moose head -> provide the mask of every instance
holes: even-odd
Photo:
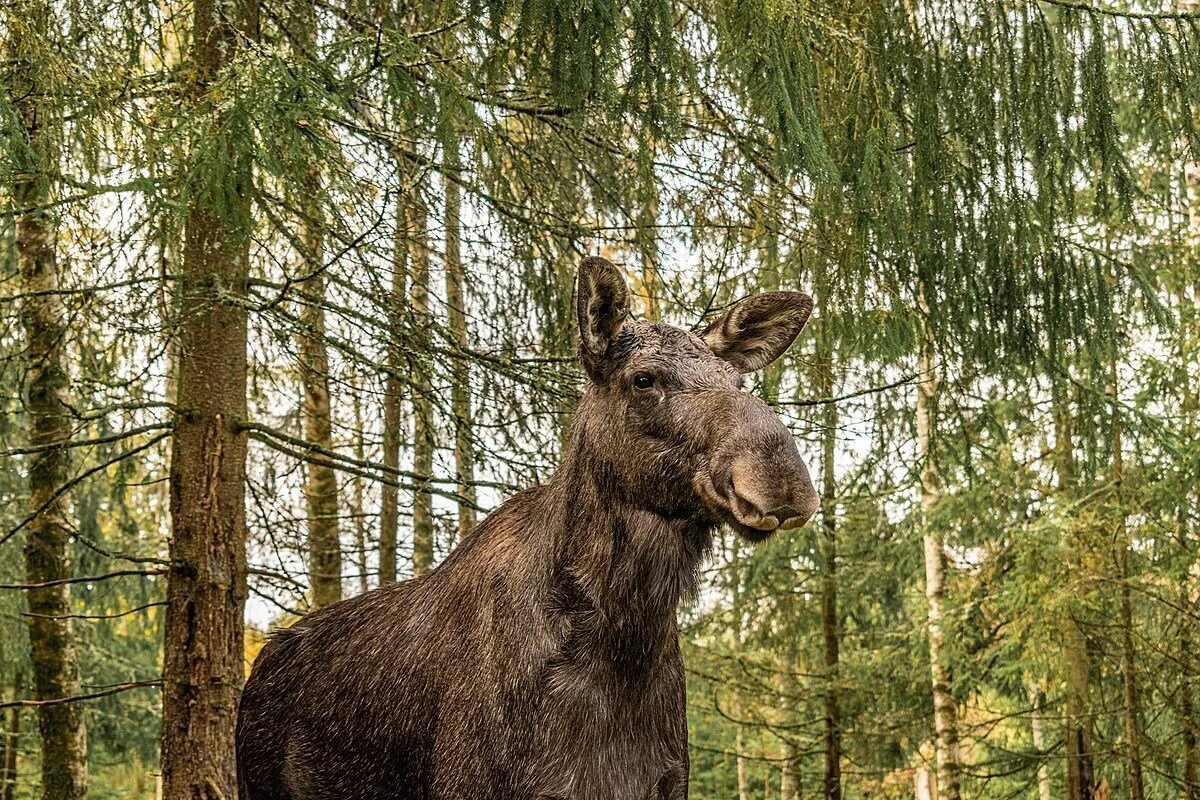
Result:
[[[792,435],[764,401],[744,391],[744,376],[768,366],[789,348],[810,317],[814,301],[802,292],[783,291],[758,294],[742,300],[698,334],[660,323],[629,318],[629,293],[622,273],[605,259],[590,256],[581,263],[578,277],[577,302],[581,362],[590,380],[573,423],[573,452],[584,453],[594,466],[593,476],[623,502],[666,517],[718,524],[723,521],[744,538],[760,542],[776,531],[800,527],[815,513],[820,501]]]

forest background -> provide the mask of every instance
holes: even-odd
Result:
[[[573,360],[572,279],[581,255],[601,252],[627,271],[640,314],[692,328],[751,291],[798,287],[816,296],[816,316],[787,358],[755,381],[799,439],[823,498],[814,522],[753,549],[724,535],[681,622],[688,668],[693,798],[1200,799],[1196,633],[1200,626],[1200,135],[1200,5],[1143,0],[633,0],[499,0],[461,4],[436,0],[4,0],[0,5],[0,731],[0,799],[232,797],[232,715],[240,683],[267,630],[319,605],[430,569],[490,507],[552,471],[581,378]]]

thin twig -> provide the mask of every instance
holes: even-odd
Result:
[[[0,703],[0,709],[19,707],[46,707],[94,699],[108,696],[133,689],[147,687],[161,687],[163,682],[160,678],[156,680],[138,681],[119,685],[101,691],[67,697],[38,700],[19,700]]]
[[[0,589],[9,590],[33,590],[71,584],[95,582],[123,576],[149,576],[166,574],[169,570],[165,569],[155,569],[153,570],[119,570],[99,575],[60,579],[49,581],[32,583],[0,584]]]
[[[780,400],[770,403],[777,406],[808,407],[831,404],[869,394],[882,392],[918,381],[922,377],[918,374],[912,374],[891,383],[876,387],[872,387],[835,397],[795,401],[786,401]]]

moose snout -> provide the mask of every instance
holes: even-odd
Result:
[[[788,441],[783,454],[774,454],[768,459],[757,458],[752,454],[735,456],[730,467],[726,493],[730,511],[739,523],[763,531],[788,530],[800,527],[812,517],[819,505],[819,499],[805,465],[799,456],[794,443]]]
[[[756,445],[732,448],[714,458],[703,491],[715,505],[725,510],[739,526],[768,534],[777,530],[789,530],[802,526],[813,516],[819,505],[819,498],[806,467],[790,434],[782,433]]]

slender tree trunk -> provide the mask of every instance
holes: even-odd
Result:
[[[305,223],[301,238],[304,260],[301,269],[310,276],[303,283],[305,298],[301,303],[299,341],[300,369],[304,395],[304,434],[307,442],[327,450],[334,450],[329,384],[329,362],[326,344],[325,279],[321,272],[324,254],[324,232],[321,220],[308,219]],[[336,472],[332,467],[324,464],[306,463],[305,468],[305,493],[310,585],[313,605],[317,607],[340,601],[342,595],[341,577],[342,571],[339,526],[339,496]],[[304,182],[309,197],[319,197],[320,175],[314,168],[310,170]]]
[[[733,707],[738,718],[734,745],[738,792],[738,800],[748,800],[749,792],[748,763],[745,754],[744,732],[741,722],[743,711],[743,701],[740,687],[733,686]],[[731,543],[730,560],[729,564],[732,579],[731,588],[731,606],[733,618],[733,633],[735,642],[740,649],[744,636],[741,582],[741,556],[739,543],[735,538]]]
[[[244,493],[246,452],[247,302],[250,166],[234,154],[226,170],[236,207],[219,216],[207,197],[193,197],[187,210],[179,292],[179,372],[170,469],[172,533],[164,631],[164,673],[161,754],[163,797],[167,800],[229,800],[237,795],[234,738],[237,701],[244,678],[243,612],[246,593],[246,539]],[[240,39],[257,35],[257,8],[248,0],[227,4],[196,0],[189,81],[196,103],[206,103],[210,80],[234,57]],[[212,136],[223,136],[215,122]]]
[[[737,775],[738,795],[738,800],[749,800],[750,796],[748,765],[747,760],[744,755],[745,749],[744,734],[740,723],[736,733],[735,742]]]
[[[364,593],[369,590],[367,544],[364,495],[364,482],[362,476],[355,474],[353,481],[355,550],[357,558],[359,592]],[[354,449],[355,457],[360,463],[365,461],[365,437],[361,395],[362,385],[356,380],[351,388],[355,429]]]
[[[17,54],[10,73],[10,87],[28,146],[28,162],[17,166],[13,190],[16,218],[16,251],[24,298],[20,313],[25,345],[25,408],[27,413],[29,446],[40,450],[28,458],[29,514],[25,554],[26,576],[30,583],[62,581],[71,577],[70,536],[66,495],[59,493],[69,478],[69,450],[64,446],[72,434],[70,412],[66,403],[69,381],[67,366],[68,317],[60,294],[61,276],[55,250],[55,221],[47,207],[52,197],[48,174],[53,170],[57,151],[47,103],[48,78],[37,55],[27,61],[28,54],[42,48],[49,36],[52,14],[49,4],[34,0],[9,13],[24,17],[23,24],[13,26],[11,53]],[[63,616],[71,613],[71,595],[69,583],[27,590],[28,620],[35,699],[44,700],[80,695],[80,682],[72,620]],[[42,757],[42,800],[81,798],[87,794],[86,733],[82,706],[76,702],[38,707]]]
[[[773,787],[771,778],[772,776],[772,770],[769,763],[764,771],[763,789],[762,800],[770,800]]]
[[[945,620],[944,616],[946,559],[941,531],[932,519],[932,513],[941,500],[941,484],[934,451],[935,426],[938,379],[933,343],[929,329],[929,311],[922,288],[919,301],[924,322],[920,347],[918,368],[920,375],[916,410],[918,455],[920,463],[921,499],[925,572],[925,591],[928,603],[928,634],[934,716],[937,778],[937,792],[939,800],[960,800],[957,709],[951,690],[951,678],[945,641]]]
[[[1196,604],[1194,562],[1185,575],[1180,587],[1180,609],[1179,654],[1182,676],[1179,694],[1180,722],[1182,728],[1184,800],[1200,800],[1200,749],[1197,742],[1200,731],[1196,717],[1194,686],[1196,674],[1194,664],[1196,627],[1194,621]],[[1193,367],[1194,348],[1200,341],[1200,280],[1192,285],[1192,296],[1189,301],[1185,289],[1180,289],[1178,299],[1181,318],[1186,321],[1180,336],[1180,356],[1184,417],[1188,439],[1194,442],[1197,437],[1200,408],[1199,388],[1188,378]],[[1183,179],[1188,223],[1187,249],[1185,258],[1191,264],[1200,252],[1200,165],[1191,162],[1185,168]],[[1196,473],[1182,468],[1177,513],[1177,538],[1186,556],[1194,529],[1189,523],[1189,515],[1199,508]],[[1200,6],[1196,0],[1186,0],[1185,7],[1192,9]]]
[[[429,301],[429,284],[430,270],[427,233],[427,215],[423,200],[417,193],[409,205],[409,260],[412,270],[410,307],[414,346],[412,374],[412,403],[414,422],[414,459],[415,485],[413,504],[413,575],[418,576],[429,571],[433,566],[434,542],[432,499],[429,481],[432,476],[435,438],[431,359],[431,317]]]
[[[914,774],[914,797],[918,800],[938,800],[938,795],[936,789],[936,775],[924,765],[916,767]]]
[[[1179,588],[1180,626],[1178,643],[1181,678],[1179,692],[1179,711],[1183,750],[1182,776],[1184,787],[1183,800],[1200,800],[1200,748],[1197,743],[1200,730],[1196,717],[1194,686],[1196,671],[1194,666],[1196,627],[1194,620],[1196,602],[1194,566],[1185,572]],[[1192,343],[1200,340],[1200,318],[1196,317],[1200,301],[1200,285],[1196,286],[1190,307],[1184,292],[1180,291],[1179,304],[1183,317],[1191,316],[1181,334],[1180,348],[1184,421],[1188,440],[1195,441],[1197,429],[1197,413],[1200,409],[1195,388],[1188,377],[1192,365]],[[1193,530],[1188,517],[1200,504],[1194,504],[1196,480],[1186,469],[1182,469],[1176,518],[1177,539],[1183,552],[1182,557],[1187,560]]]
[[[1128,517],[1125,507],[1123,456],[1123,433],[1119,407],[1120,393],[1118,363],[1118,336],[1114,336],[1113,348],[1108,361],[1112,418],[1111,437],[1112,454],[1111,479],[1115,487],[1116,508],[1113,537],[1119,583],[1119,625],[1121,633],[1121,665],[1124,706],[1123,713],[1126,744],[1126,758],[1130,800],[1144,800],[1144,789],[1141,750],[1140,705],[1136,669],[1136,655],[1133,634],[1133,615],[1130,582],[1132,578],[1129,566],[1129,540]],[[1106,239],[1105,250],[1111,252],[1111,243]],[[1116,288],[1117,277],[1114,273],[1110,280]]]
[[[638,215],[636,233],[642,253],[643,262],[641,274],[640,288],[645,298],[645,318],[654,321],[659,320],[661,315],[660,300],[664,291],[659,266],[660,262],[657,234],[659,204],[656,188],[651,195],[646,198]]]
[[[1194,667],[1196,627],[1194,620],[1196,601],[1194,585],[1195,577],[1190,569],[1183,577],[1179,587],[1178,602],[1181,611],[1179,624],[1178,647],[1181,676],[1179,691],[1179,713],[1183,753],[1182,774],[1184,789],[1183,800],[1200,800],[1200,749],[1197,744],[1200,731],[1196,717],[1194,686],[1196,671]],[[1188,517],[1190,497],[1193,490],[1187,485],[1185,475],[1185,484],[1181,489],[1176,524],[1178,541],[1185,552],[1192,532]],[[1195,413],[1194,399],[1188,392],[1185,404],[1191,406],[1187,417],[1190,431],[1194,432],[1195,426],[1191,414]]]
[[[1085,633],[1081,621],[1082,610],[1077,603],[1069,608],[1063,622],[1064,664],[1066,683],[1064,720],[1068,800],[1092,800],[1095,786],[1092,759],[1090,699],[1089,693],[1090,663]],[[1055,461],[1059,492],[1068,502],[1075,492],[1075,466],[1072,418],[1068,400],[1060,388],[1056,388],[1054,401]],[[1081,582],[1084,569],[1083,544],[1077,540],[1078,533],[1069,534],[1074,540],[1069,548],[1069,581]]]
[[[324,464],[305,463],[305,505],[308,533],[308,579],[312,588],[312,606],[327,606],[342,599],[342,550],[338,522],[337,475],[331,466]],[[319,275],[304,282],[307,293],[312,295],[311,300],[305,300],[300,310],[300,373],[304,389],[304,425],[305,441],[327,450],[334,450],[334,426],[329,400],[329,354],[325,347],[325,312],[322,306],[325,294],[325,278]],[[316,241],[308,240],[311,253],[318,252]]]
[[[825,407],[823,435],[821,529],[823,560],[821,616],[822,626],[824,681],[824,758],[823,797],[827,800],[841,800],[841,718],[839,664],[840,638],[837,593],[837,529],[836,442],[838,415],[836,403],[827,403]],[[820,353],[818,368],[822,370],[821,397],[832,397],[834,388],[832,356],[828,333],[822,329],[818,342]]]
[[[298,343],[304,399],[303,407],[304,437],[311,444],[329,451],[334,450],[329,383],[329,362],[326,342],[325,285],[324,267],[326,226],[323,208],[322,175],[318,164],[310,164],[300,182],[305,212],[300,239],[303,298],[300,305]],[[309,462],[304,465],[309,574],[313,605],[317,607],[336,602],[342,598],[342,563],[339,530],[339,496],[336,472],[330,465]],[[296,58],[302,61],[313,61],[316,38],[316,8],[311,0],[292,5]]]
[[[1182,676],[1179,694],[1180,722],[1182,730],[1183,757],[1182,774],[1184,789],[1183,800],[1200,800],[1200,773],[1197,740],[1198,727],[1196,722],[1193,683],[1195,679],[1194,658],[1194,640],[1196,629],[1187,612],[1193,608],[1193,599],[1189,580],[1185,580],[1180,593],[1181,606],[1185,611],[1180,624],[1179,645],[1179,654]],[[1186,523],[1181,515],[1180,526],[1186,529]]]
[[[389,326],[387,348],[388,373],[385,380],[383,403],[382,461],[389,470],[399,469],[400,450],[404,437],[402,407],[405,387],[399,376],[407,368],[401,343],[402,332],[406,330],[404,319],[407,304],[408,242],[408,206],[403,191],[397,201],[390,293],[388,307]],[[399,525],[399,490],[397,486],[384,484],[380,486],[381,496],[379,546],[380,571],[379,585],[395,582],[397,575],[397,545]],[[398,169],[404,166],[398,161]]]
[[[799,792],[799,752],[794,740],[790,737],[783,740],[782,753],[782,764],[780,788],[780,800],[797,800]],[[798,690],[797,683],[792,661],[788,659],[782,667],[782,707],[788,710],[788,721],[790,722],[794,715],[795,698]]]
[[[465,355],[469,342],[464,287],[464,276],[461,258],[461,187],[454,181],[448,179],[445,183],[445,272],[448,324],[453,340],[461,354],[451,360],[452,404],[455,427],[455,444],[456,492],[458,496],[457,538],[460,542],[476,525],[476,506],[474,453],[472,430],[472,402],[469,363]],[[443,137],[444,159],[447,171],[457,176],[461,172],[460,142],[452,123],[447,122]]]
[[[1117,486],[1118,508],[1115,533],[1119,582],[1121,645],[1121,665],[1123,684],[1125,738],[1130,800],[1144,800],[1143,770],[1141,757],[1139,711],[1140,707],[1136,673],[1136,657],[1133,635],[1132,603],[1130,586],[1129,551],[1126,513],[1123,506],[1124,498],[1120,487],[1123,476],[1122,438],[1119,422],[1114,422],[1112,479]],[[1116,360],[1111,363],[1114,397],[1116,393]]]
[[[17,781],[22,706],[15,706],[8,710],[8,721],[4,735],[3,759],[0,763],[0,800],[14,800]],[[13,688],[13,700],[21,700],[24,684],[24,674],[18,669],[14,675]]]
[[[1052,800],[1052,793],[1048,757],[1046,746],[1043,716],[1044,702],[1044,694],[1038,684],[1031,684],[1030,689],[1031,713],[1031,729],[1033,744],[1038,759],[1037,774],[1038,796],[1040,800]]]
[[[1139,715],[1140,707],[1136,671],[1135,652],[1133,634],[1132,606],[1129,583],[1131,579],[1128,561],[1128,547],[1122,541],[1118,546],[1118,568],[1120,579],[1121,660],[1124,701],[1124,719],[1130,800],[1144,800],[1144,792]]]

